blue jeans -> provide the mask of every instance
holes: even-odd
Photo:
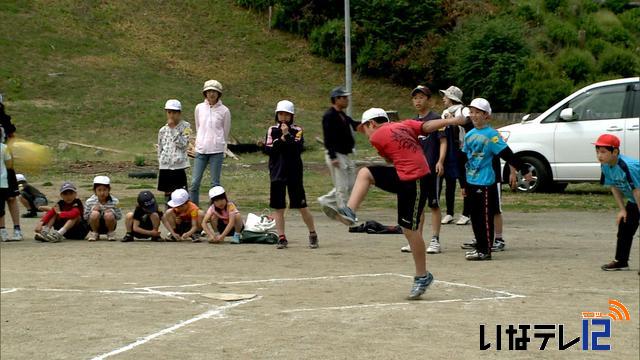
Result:
[[[192,171],[192,180],[190,190],[190,200],[199,206],[199,193],[202,177],[206,169],[207,164],[209,165],[211,177],[211,187],[220,185],[220,178],[224,154],[223,153],[205,154],[196,153],[194,164]]]

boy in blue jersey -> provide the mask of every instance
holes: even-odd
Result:
[[[466,176],[462,185],[464,194],[469,197],[472,227],[477,242],[476,250],[468,252],[466,256],[466,260],[490,260],[494,236],[494,216],[498,210],[496,206],[498,193],[495,185],[496,177],[492,165],[493,158],[498,156],[523,173],[525,180],[531,181],[531,174],[527,166],[517,159],[496,130],[489,126],[489,122],[491,115],[491,108],[489,102],[482,98],[476,98],[469,104],[469,116],[475,128],[466,134],[464,140],[463,151],[466,155],[466,162],[465,166]],[[510,181],[514,181],[513,177]]]
[[[628,260],[634,235],[639,226],[640,218],[640,163],[638,159],[634,159],[620,154],[620,140],[615,135],[603,134],[595,141],[596,156],[601,165],[601,184],[610,186],[615,200],[620,210],[615,218],[618,226],[616,253],[614,260],[600,267],[605,271],[628,270]]]

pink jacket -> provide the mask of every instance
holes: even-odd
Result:
[[[231,123],[231,117],[229,109],[219,100],[215,105],[211,106],[206,99],[203,102],[197,105],[194,112],[195,120],[196,133],[195,152],[202,154],[207,154],[224,153],[229,135]]]

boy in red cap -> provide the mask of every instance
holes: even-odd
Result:
[[[601,165],[601,184],[611,186],[611,191],[620,210],[616,216],[616,222],[618,226],[616,252],[615,259],[601,268],[605,271],[628,270],[628,260],[634,235],[639,226],[640,218],[640,161],[620,154],[620,140],[614,135],[603,133],[594,144],[597,158]]]

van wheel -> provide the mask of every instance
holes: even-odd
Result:
[[[524,156],[520,159],[531,169],[533,180],[527,183],[520,172],[517,173],[517,191],[529,193],[545,191],[548,189],[550,182],[550,177],[544,163],[536,157],[530,156]]]

